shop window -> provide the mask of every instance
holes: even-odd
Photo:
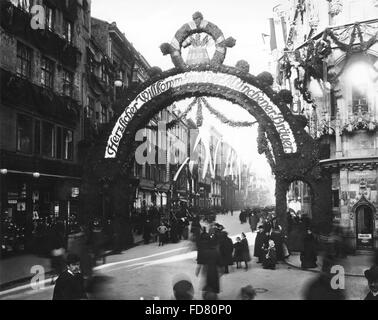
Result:
[[[67,129],[63,129],[63,143],[64,151],[63,149],[64,160],[68,160],[72,161],[73,159],[73,131]]]
[[[17,44],[17,74],[22,77],[26,78],[30,78],[31,76],[31,64],[32,50],[23,44],[19,42]]]
[[[73,77],[74,79],[73,73],[63,69],[63,95],[67,96],[72,97],[73,91],[73,81],[74,83]]]
[[[55,134],[54,125],[46,122],[43,122],[42,133],[42,154],[43,156],[53,158],[55,155]]]
[[[63,38],[70,44],[72,44],[73,40],[73,23],[65,19],[64,18],[63,27]]]
[[[34,123],[34,153],[38,155],[41,153],[41,125],[40,121],[36,120]]]
[[[22,115],[18,114],[20,115],[17,115],[17,151],[29,154],[33,153],[32,152],[32,147],[33,127],[33,123],[32,118]]]
[[[50,60],[44,57],[43,56],[41,63],[41,82],[42,86],[52,89],[53,88],[54,74],[54,63]]]

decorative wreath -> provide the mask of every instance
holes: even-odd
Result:
[[[164,55],[171,54],[172,61],[176,68],[183,69],[189,68],[182,56],[181,51],[184,41],[193,34],[200,33],[206,33],[214,39],[216,49],[215,53],[210,62],[211,65],[219,65],[224,62],[227,50],[227,47],[231,48],[235,45],[236,41],[234,38],[230,37],[226,39],[225,38],[222,31],[214,24],[203,19],[203,15],[199,12],[196,12],[193,16],[193,21],[187,23],[177,31],[174,38],[170,44],[166,43],[162,44],[160,48]]]

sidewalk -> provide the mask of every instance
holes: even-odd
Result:
[[[351,256],[346,257],[348,258],[338,260],[337,264],[343,266],[345,270],[345,275],[353,277],[364,277],[364,271],[368,269],[372,266],[373,262],[373,256],[365,255],[355,255]],[[303,270],[301,267],[300,254],[298,253],[293,253],[286,261],[287,264],[292,267]],[[315,272],[320,272],[322,264],[322,258],[318,256],[318,267],[313,269],[306,269],[304,271]]]
[[[31,272],[31,268],[35,266],[39,266],[43,267],[44,271],[45,278],[50,278],[52,274],[52,270],[50,260],[48,257],[42,257],[31,254],[22,255],[6,258],[0,259],[0,291],[2,291],[13,287],[14,286],[27,283],[35,274]],[[142,243],[143,241],[142,235],[134,235],[134,245],[136,246]]]

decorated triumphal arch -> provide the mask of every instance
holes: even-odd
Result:
[[[151,69],[149,80],[130,92],[123,102],[123,107],[118,112],[109,129],[88,154],[81,193],[83,214],[89,218],[105,183],[111,198],[113,214],[120,219],[127,219],[129,210],[136,187],[131,174],[136,147],[135,136],[137,131],[147,125],[154,115],[177,101],[192,97],[216,97],[236,104],[248,111],[259,123],[258,152],[266,155],[276,179],[276,210],[281,225],[285,226],[287,205],[286,193],[291,182],[298,180],[306,181],[311,187],[313,194],[313,221],[318,225],[327,222],[330,216],[328,211],[331,206],[330,179],[326,174],[322,174],[319,164],[319,147],[317,142],[304,130],[308,123],[305,117],[293,114],[289,107],[292,102],[292,94],[286,90],[277,92],[272,89],[273,77],[266,71],[257,76],[250,74],[248,62],[240,61],[234,67],[223,65],[227,50],[236,44],[233,38],[225,38],[221,30],[215,25],[205,20],[200,13],[195,13],[192,21],[178,30],[172,42],[163,44],[160,49],[164,55],[170,55],[175,68],[164,72],[155,67]],[[195,65],[186,64],[181,54],[183,46],[190,36],[204,32],[215,41],[215,54],[208,62]]]

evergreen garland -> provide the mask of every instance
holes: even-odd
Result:
[[[243,121],[245,122],[235,121],[229,120],[228,118],[216,110],[212,107],[211,106],[206,99],[202,98],[200,98],[204,105],[209,111],[212,114],[219,120],[223,123],[228,125],[232,127],[249,127],[257,123],[255,120],[255,122],[251,122]]]

